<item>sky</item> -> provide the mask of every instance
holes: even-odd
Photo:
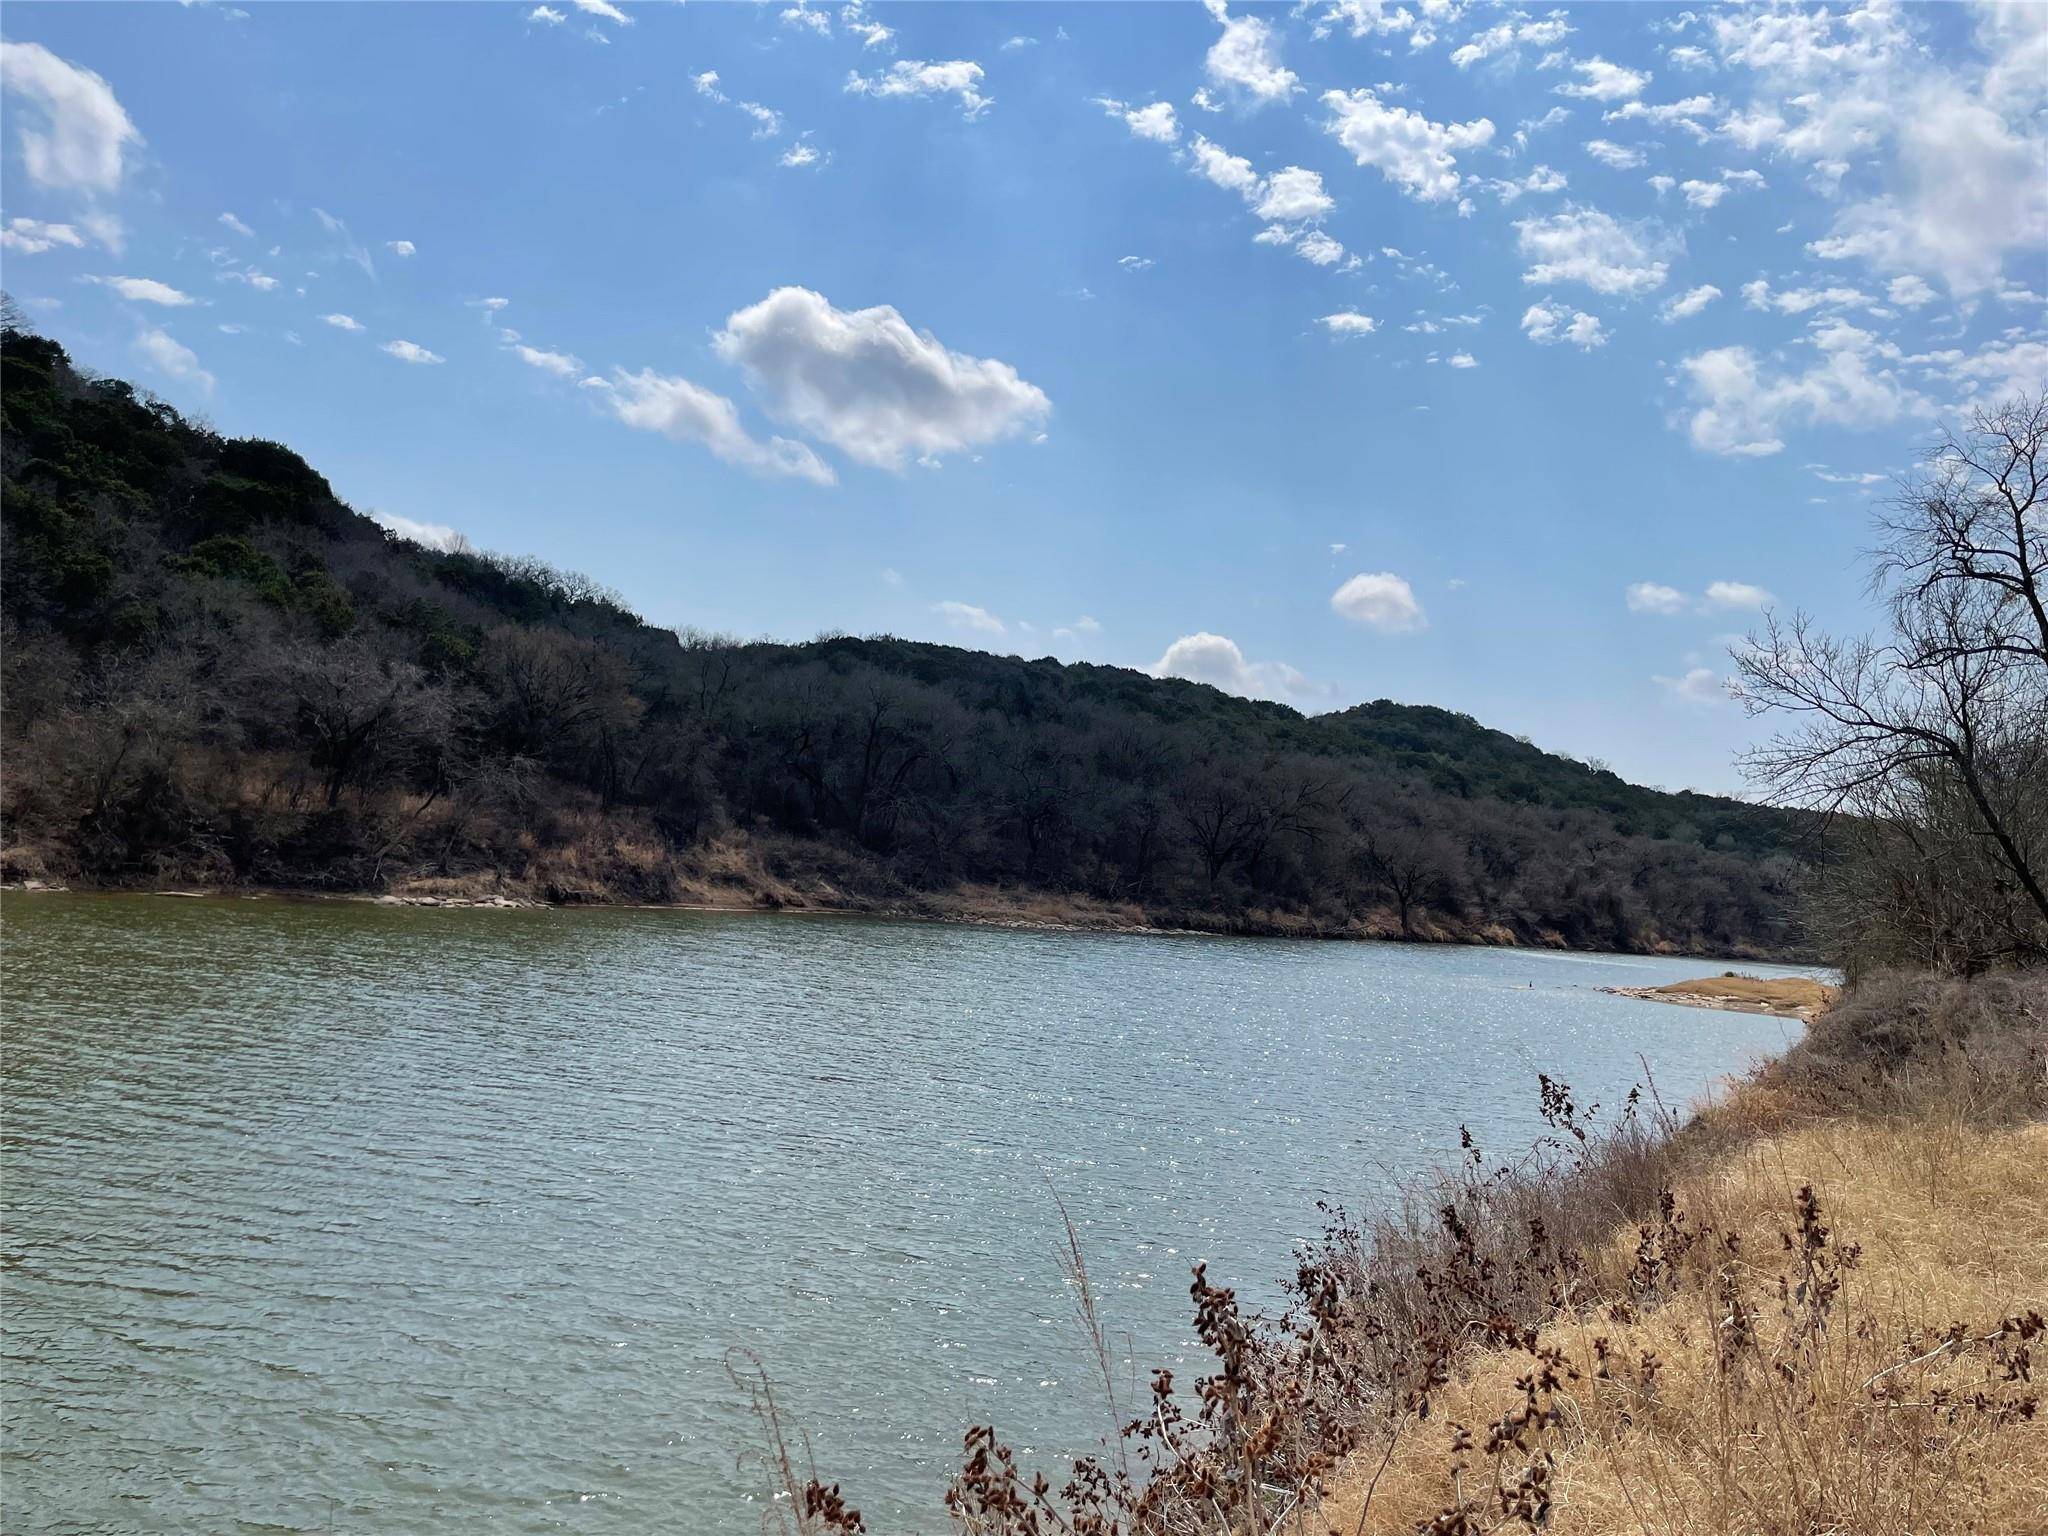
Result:
[[[1862,628],[1870,517],[1940,423],[2048,377],[2048,6],[1499,6],[1452,0],[1321,0],[1295,6],[706,3],[46,5],[14,0],[0,25],[0,272],[29,317],[93,370],[129,378],[196,418],[297,448],[353,506],[409,536],[537,556],[604,581],[653,622],[754,637],[876,632],[1144,668],[1319,712],[1379,698],[1440,705],[1650,784],[1739,791],[1733,755],[1762,731],[1725,692],[1729,647],[1772,605]]]

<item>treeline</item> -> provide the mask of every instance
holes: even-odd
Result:
[[[5,486],[0,622],[5,671],[4,835],[8,872],[114,884],[179,880],[363,890],[421,878],[482,879],[556,898],[668,900],[718,882],[858,906],[968,887],[1132,905],[1156,916],[1252,929],[1285,915],[1302,930],[1499,938],[1606,948],[1776,953],[1798,942],[1787,920],[1805,819],[1725,799],[1648,791],[1441,710],[1379,703],[1320,717],[1122,669],[995,656],[883,637],[752,644],[651,628],[596,583],[528,561],[402,542],[337,501],[323,478],[279,444],[223,438],[117,380],[83,377],[52,341],[13,327],[0,334]]]

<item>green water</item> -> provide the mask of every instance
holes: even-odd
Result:
[[[735,1348],[759,1353],[820,1463],[885,1530],[931,1530],[961,1428],[985,1418],[1045,1459],[1086,1447],[1102,1424],[1057,1268],[1051,1180],[1075,1218],[1130,1370],[1189,1361],[1188,1263],[1266,1298],[1323,1197],[1356,1205],[1453,1148],[1460,1121],[1502,1150],[1533,1135],[1536,1070],[1614,1103],[1649,1062],[1666,1097],[1684,1098],[1788,1039],[1782,1022],[1615,999],[1594,989],[1700,975],[1702,962],[1403,946],[1009,932],[852,919],[614,911],[439,911],[348,904],[39,895],[8,898],[4,913],[4,1503],[10,1531],[747,1532],[760,1530],[755,1428],[724,1370]]]

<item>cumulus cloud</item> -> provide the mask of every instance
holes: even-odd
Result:
[[[1656,582],[1643,581],[1631,584],[1626,590],[1625,598],[1628,611],[1671,616],[1682,613],[1687,608],[1687,599],[1684,593],[1675,588]]]
[[[85,240],[75,227],[66,223],[49,223],[26,217],[13,217],[0,232],[0,247],[23,255],[38,254],[58,247],[83,248]]]
[[[627,426],[660,434],[675,441],[700,443],[721,460],[760,473],[792,477],[823,485],[835,484],[834,471],[806,445],[778,436],[763,442],[753,437],[741,423],[736,405],[729,399],[688,380],[645,370],[634,372],[618,369],[600,391],[611,413]]]
[[[1317,322],[1327,328],[1333,336],[1341,338],[1363,336],[1378,329],[1378,323],[1373,317],[1356,312],[1347,310],[1323,316]]]
[[[148,366],[167,377],[193,385],[203,393],[211,393],[215,384],[214,376],[201,367],[195,353],[161,329],[147,328],[138,335],[134,344],[135,353]]]
[[[850,71],[845,87],[848,93],[882,98],[951,95],[957,97],[964,116],[972,121],[994,104],[980,89],[985,70],[976,62],[960,60],[933,62],[900,59],[884,72],[865,77]]]
[[[1750,583],[1722,580],[1709,583],[1705,593],[1705,606],[1714,610],[1744,609],[1759,610],[1774,602],[1773,594],[1763,587]]]
[[[510,349],[527,365],[564,379],[576,379],[585,372],[583,363],[572,354],[538,348],[519,342],[510,343]]]
[[[1177,678],[1208,685],[1239,696],[1283,701],[1305,697],[1328,696],[1333,690],[1315,683],[1297,669],[1283,662],[1249,662],[1238,645],[1226,637],[1204,631],[1178,637],[1147,671],[1158,677]]]
[[[1783,433],[1796,425],[1883,426],[1925,403],[1888,365],[1896,351],[1867,332],[1839,320],[1822,321],[1810,338],[1818,359],[1804,369],[1774,372],[1745,345],[1716,348],[1683,358],[1679,369],[1694,402],[1687,426],[1693,443],[1704,450],[1724,455],[1758,457],[1776,453],[1784,448]]]
[[[350,332],[361,332],[364,328],[362,324],[347,314],[338,312],[320,315],[319,319],[330,327]]]
[[[1532,264],[1523,274],[1524,282],[1548,284],[1575,282],[1606,294],[1639,294],[1662,285],[1669,269],[1666,262],[1658,257],[1658,241],[1642,226],[1629,226],[1594,208],[1569,205],[1560,213],[1518,221],[1514,226],[1520,254]]]
[[[1255,201],[1263,182],[1246,158],[1231,154],[1202,135],[1196,134],[1192,145],[1193,169],[1217,186],[1237,192],[1249,201]]]
[[[1689,318],[1698,314],[1714,301],[1722,296],[1722,290],[1711,284],[1702,284],[1666,301],[1659,310],[1659,317],[1667,323]]]
[[[1936,296],[1935,290],[1917,275],[1909,274],[1893,278],[1887,287],[1887,296],[1892,303],[1904,308],[1918,308],[1934,300]]]
[[[1521,327],[1532,342],[1545,345],[1569,342],[1583,350],[1591,350],[1605,344],[1608,338],[1598,317],[1582,311],[1574,311],[1565,306],[1544,302],[1530,306],[1522,316]]]
[[[1592,59],[1574,62],[1572,68],[1578,79],[1555,86],[1556,94],[1600,101],[1618,101],[1638,96],[1652,78],[1649,74],[1609,62],[1595,55]]]
[[[784,287],[730,316],[713,343],[719,356],[738,365],[773,415],[835,446],[860,463],[900,470],[906,458],[948,454],[1016,435],[1040,425],[1052,410],[1048,397],[1007,363],[951,350],[930,333],[916,330],[890,305],[846,312],[808,288]]]
[[[1223,29],[1205,57],[1205,72],[1211,84],[1255,105],[1285,101],[1299,89],[1296,75],[1281,64],[1279,40],[1270,22],[1255,16],[1229,16],[1225,0],[1203,0],[1210,14]]]
[[[1405,107],[1387,104],[1369,87],[1348,91],[1330,90],[1321,97],[1329,115],[1323,127],[1363,166],[1372,166],[1409,195],[1427,203],[1452,199],[1459,195],[1462,179],[1457,168],[1457,153],[1490,144],[1495,132],[1493,123],[1485,117],[1464,123],[1437,123]]]
[[[88,195],[106,195],[117,191],[128,169],[128,152],[143,140],[105,78],[64,60],[38,43],[0,42],[0,89],[12,102],[16,140],[28,178],[41,187]]]
[[[384,248],[401,258],[410,258],[416,254],[417,248],[413,241],[400,239],[386,242]]]
[[[123,298],[133,302],[148,303],[164,307],[187,307],[201,302],[191,296],[171,286],[153,279],[124,276],[88,276],[80,280],[109,288]]]
[[[1135,137],[1163,144],[1175,144],[1180,137],[1180,127],[1171,103],[1158,101],[1137,108],[1114,98],[1102,97],[1095,100],[1110,115],[1123,121]]]
[[[1423,608],[1407,579],[1390,572],[1356,574],[1340,586],[1330,597],[1330,608],[1341,617],[1382,634],[1412,633],[1425,629],[1428,624]]]
[[[1295,166],[1288,166],[1267,178],[1253,212],[1261,219],[1284,222],[1318,221],[1335,207],[1335,200],[1326,193],[1320,173]]]
[[[951,627],[966,633],[999,636],[1006,634],[1006,627],[1000,619],[983,607],[953,600],[946,600],[933,605],[933,611],[945,619]]]
[[[1897,190],[1853,205],[1839,215],[1830,234],[1807,246],[1812,255],[1828,260],[1861,259],[1880,273],[1921,273],[1939,277],[1954,295],[1970,295],[1998,285],[2008,255],[2039,252],[2048,242],[2048,137],[2016,130],[1990,103],[1955,96],[1947,88],[1929,87],[1898,115]]]
[[[1600,163],[1614,169],[1632,169],[1641,167],[1645,162],[1645,156],[1641,150],[1619,144],[1603,138],[1596,138],[1585,142],[1584,148],[1591,157]]]
[[[409,340],[397,339],[383,344],[380,349],[389,355],[409,364],[422,365],[441,364],[446,360],[440,355]]]

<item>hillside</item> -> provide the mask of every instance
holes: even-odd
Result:
[[[1320,717],[1122,668],[1000,656],[884,637],[751,644],[651,628],[596,583],[517,558],[423,550],[348,509],[318,473],[281,444],[221,438],[120,381],[84,378],[51,340],[10,329],[0,339],[4,417],[4,843],[7,874],[116,885],[179,882],[337,890],[496,890],[551,899],[692,900],[950,911],[1003,907],[1095,921],[1159,921],[1241,931],[1367,934],[1766,954],[1795,944],[1787,916],[1805,828],[1795,817],[1728,800],[1644,789],[1443,710],[1381,701]]]

